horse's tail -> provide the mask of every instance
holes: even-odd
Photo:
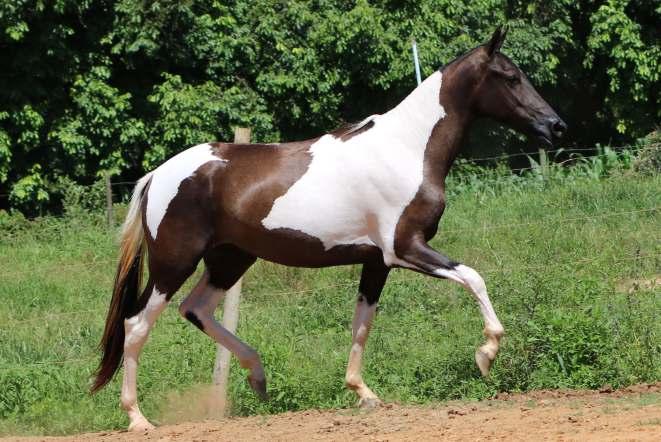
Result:
[[[126,218],[122,226],[121,235],[120,257],[115,279],[113,292],[102,338],[99,347],[103,355],[95,375],[95,379],[91,389],[92,393],[96,392],[108,383],[117,371],[122,359],[125,334],[124,325],[124,319],[134,314],[141,284],[144,253],[144,234],[141,209],[145,189],[151,179],[151,172],[139,180],[134,189]]]

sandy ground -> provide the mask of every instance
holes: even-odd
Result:
[[[616,391],[606,388],[599,391],[541,391],[517,395],[503,394],[492,400],[477,402],[454,402],[429,406],[406,406],[391,404],[369,411],[353,409],[337,410],[313,410],[269,416],[257,416],[163,426],[147,434],[134,434],[123,432],[94,433],[63,437],[6,438],[1,441],[50,441],[54,442],[75,441],[203,441],[355,441],[487,440],[620,441],[661,441],[661,383],[646,385],[639,385]]]

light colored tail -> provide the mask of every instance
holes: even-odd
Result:
[[[142,221],[141,204],[143,199],[145,188],[152,178],[152,171],[141,178],[137,183],[134,189],[126,217],[121,229],[120,238],[120,260],[117,277],[121,280],[125,279],[133,260],[141,249],[144,238],[144,234]]]
[[[123,356],[124,334],[124,319],[134,315],[142,280],[142,273],[144,253],[144,234],[141,209],[145,188],[151,179],[153,173],[149,173],[139,180],[134,189],[126,218],[121,229],[121,235],[120,256],[116,274],[112,297],[100,346],[103,353],[91,391],[96,392],[108,383],[116,373]]]

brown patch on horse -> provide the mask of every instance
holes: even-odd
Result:
[[[149,270],[151,276],[156,276],[156,289],[161,293],[165,293],[167,301],[173,296],[187,278],[194,272],[210,241],[214,215],[210,175],[223,168],[225,163],[213,161],[201,166],[194,174],[181,181],[176,196],[170,201],[165,214],[158,228],[158,233],[155,239],[146,234],[149,258]]]

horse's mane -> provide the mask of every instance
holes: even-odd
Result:
[[[442,72],[449,66],[462,61],[466,58],[471,55],[478,49],[484,45],[481,45],[474,48],[469,51],[462,54],[458,56],[449,62],[440,67],[438,70]]]
[[[374,119],[380,114],[375,114],[368,117],[357,123],[346,123],[329,133],[337,138],[343,138],[357,133],[363,130],[371,128],[374,124]]]

